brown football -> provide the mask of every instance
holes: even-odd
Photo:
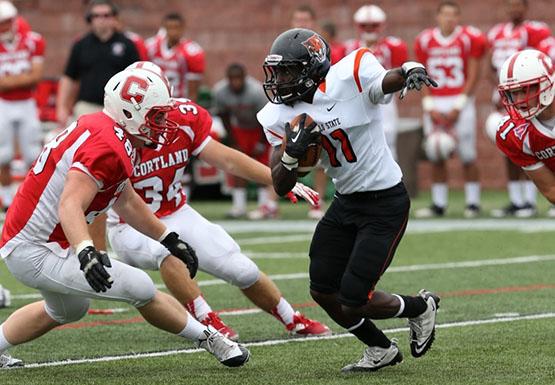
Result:
[[[319,139],[318,142],[310,144],[306,152],[303,157],[299,161],[299,165],[297,170],[297,174],[300,178],[306,175],[311,171],[312,171],[318,162],[322,148],[321,142]],[[302,116],[307,114],[301,114],[297,116],[290,122],[293,132],[296,132],[299,128],[299,123]],[[312,124],[313,120],[308,114],[305,121],[305,126]],[[287,140],[284,136],[281,149],[283,154]]]

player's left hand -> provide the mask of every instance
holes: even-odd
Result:
[[[170,252],[173,255],[185,263],[189,271],[191,278],[194,278],[197,272],[198,268],[198,259],[194,250],[190,245],[178,238],[178,234],[174,232],[170,232],[161,242]]]
[[[437,82],[430,77],[427,73],[425,67],[421,64],[417,62],[406,62],[401,67],[403,76],[405,79],[405,87],[401,91],[399,98],[403,99],[408,91],[414,89],[421,90],[423,85],[425,85],[428,87],[436,87],[438,86]]]
[[[320,136],[320,130],[315,121],[305,127],[305,124],[307,115],[305,113],[299,122],[299,127],[297,131],[294,131],[289,122],[285,124],[285,131],[287,140],[286,144],[285,151],[291,158],[300,159],[305,154],[310,144],[317,142]]]
[[[297,203],[298,200],[296,196],[298,195],[306,201],[311,205],[314,206],[318,205],[319,201],[319,195],[316,191],[305,185],[301,183],[297,182],[293,188],[286,196],[292,203]]]

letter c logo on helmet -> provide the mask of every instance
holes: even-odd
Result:
[[[133,105],[140,104],[143,100],[149,86],[148,82],[144,79],[136,76],[129,76],[126,80],[121,89],[120,95],[123,100],[132,103]]]

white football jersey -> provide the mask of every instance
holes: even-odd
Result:
[[[367,48],[361,48],[353,52],[331,67],[323,83],[319,87],[314,96],[313,103],[297,102],[292,106],[268,103],[256,116],[263,127],[267,139],[272,146],[279,146],[282,142],[285,124],[301,113],[308,113],[321,128],[323,148],[320,163],[327,175],[331,177],[337,191],[342,194],[386,189],[400,183],[402,176],[401,169],[395,161],[386,143],[380,106],[391,101],[392,95],[384,95],[382,88],[382,81],[387,72]]]

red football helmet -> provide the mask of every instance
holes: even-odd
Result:
[[[500,70],[498,90],[501,96],[502,101],[512,119],[531,119],[539,114],[553,102],[555,94],[554,81],[554,67],[550,58],[542,52],[535,50],[523,50],[512,55],[506,60]]]

